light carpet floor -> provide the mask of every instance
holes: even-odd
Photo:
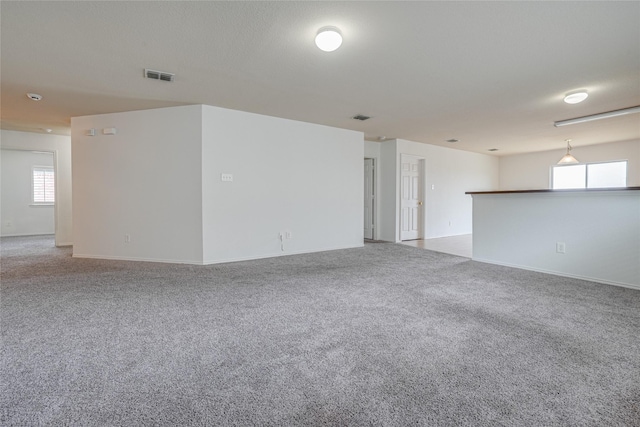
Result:
[[[119,425],[356,426],[640,426],[640,291],[474,262],[468,259],[397,244],[371,243],[362,248],[209,266],[198,266],[74,259],[69,248],[54,248],[50,237],[2,238],[1,283],[0,425],[7,426],[56,425],[101,426]]]

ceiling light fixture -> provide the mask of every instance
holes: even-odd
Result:
[[[453,143],[459,142],[459,140],[454,138],[446,140],[446,142]]]
[[[34,101],[38,101],[42,100],[43,97],[41,95],[34,93],[27,93],[26,96],[30,99]]]
[[[602,119],[620,116],[640,112],[640,106],[631,107],[597,114],[559,121],[554,122],[554,127],[559,127],[574,124],[587,122]]]
[[[570,154],[570,152],[572,148],[570,144],[571,140],[572,139],[568,139],[566,140],[567,146],[567,151],[565,155],[558,161],[558,164],[570,164],[579,163],[579,162],[575,157]]]
[[[342,43],[342,37],[339,29],[335,27],[330,26],[324,27],[319,30],[315,38],[315,42],[318,48],[326,52],[330,52],[334,51],[340,47]]]
[[[578,91],[580,92],[576,92],[568,94],[564,97],[564,102],[570,104],[575,104],[579,103],[583,101],[588,97],[588,93],[585,91]]]

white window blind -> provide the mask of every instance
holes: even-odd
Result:
[[[33,203],[55,203],[55,181],[53,168],[47,167],[33,167]]]

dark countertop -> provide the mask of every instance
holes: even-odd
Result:
[[[617,191],[635,191],[640,190],[640,186],[635,186],[633,187],[623,187],[601,188],[577,189],[542,189],[520,190],[492,191],[465,192],[465,194],[473,195],[494,194],[509,194],[532,193],[564,193],[587,192]]]

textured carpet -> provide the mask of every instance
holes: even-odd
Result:
[[[640,291],[473,262],[467,259],[396,244],[367,244],[364,248],[209,266],[196,266],[73,259],[69,248],[54,248],[51,237],[2,238],[1,285],[1,364],[0,425],[247,425],[522,426],[640,426]]]

